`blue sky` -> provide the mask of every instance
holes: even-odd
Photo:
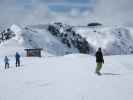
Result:
[[[17,6],[29,8],[29,9],[35,6],[40,4],[43,5],[43,4],[48,6],[49,9],[56,12],[64,12],[64,11],[66,12],[71,10],[72,9],[78,9],[82,11],[86,10],[91,8],[92,2],[93,4],[95,0],[16,0],[17,2]]]

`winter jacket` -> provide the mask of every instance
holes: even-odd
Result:
[[[20,59],[20,56],[17,52],[15,56],[17,61],[18,60]]]
[[[95,55],[96,57],[96,62],[99,63],[104,63],[103,55],[102,52],[98,51],[97,51]]]
[[[9,63],[9,60],[6,56],[4,60],[6,62],[4,63]]]

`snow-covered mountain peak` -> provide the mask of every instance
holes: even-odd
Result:
[[[16,43],[16,47],[21,46],[24,48],[40,48],[47,49],[47,52],[54,55],[63,55],[73,53],[79,53],[94,54],[99,46],[100,47],[102,48],[105,55],[114,55],[125,54],[129,54],[133,53],[133,30],[132,28],[124,27],[120,27],[116,26],[112,27],[103,26],[99,27],[91,27],[85,26],[81,27],[77,26],[72,26],[60,23],[53,23],[55,24],[45,25],[30,25],[22,27],[19,26],[14,24],[14,25],[11,26],[11,30],[15,36],[5,45],[8,45],[14,47]]]
[[[17,43],[23,44],[24,42],[23,35],[22,37],[23,33],[22,30],[23,32],[22,28],[17,25],[13,24],[10,29],[11,29],[11,32],[12,30],[15,35],[16,36],[12,39],[16,39],[15,40],[19,42]]]
[[[13,24],[10,29],[15,33],[16,33],[16,34],[21,32],[23,30],[17,25]]]

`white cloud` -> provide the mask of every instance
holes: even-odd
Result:
[[[5,24],[9,25],[14,24],[36,24],[52,22],[57,21],[62,21],[68,23],[72,23],[72,24],[76,23],[77,25],[78,21],[80,25],[83,21],[79,21],[84,18],[81,18],[86,16],[82,16],[82,14],[79,9],[75,8],[73,9],[69,12],[64,12],[60,13],[58,12],[54,12],[48,8],[48,3],[41,3],[36,0],[32,0],[30,3],[26,4],[17,4],[19,3],[15,1],[17,0],[0,0],[0,13],[1,11],[0,20],[1,24]],[[58,1],[59,2],[63,2],[65,0],[51,0],[51,3],[53,1],[54,1],[53,4],[58,4]],[[82,7],[83,7],[83,4],[79,5],[78,3],[77,6]],[[48,1],[49,3],[50,3],[50,1]],[[59,3],[60,5],[62,3]],[[66,5],[68,5],[67,2]],[[70,4],[73,5],[75,4]],[[85,6],[87,6],[86,4]],[[29,9],[28,7],[29,5]],[[28,8],[25,8],[26,7]]]
[[[80,12],[79,9],[74,8],[74,10],[73,8],[70,12],[70,15],[74,17],[76,16],[80,16]]]
[[[95,6],[94,7],[94,11],[93,13],[96,20],[100,20],[106,23],[106,24],[110,24],[113,25],[111,24],[125,25],[130,24],[130,25],[132,24],[133,26],[133,19],[132,21],[133,15],[133,8],[132,3],[133,5],[133,0],[97,0],[97,2]]]
[[[38,1],[44,1],[42,0],[33,0],[28,4],[17,4],[19,3],[15,1],[17,0],[0,0],[0,13],[1,11],[0,20],[1,24],[8,24],[10,25],[15,23],[16,24],[34,24],[47,23],[56,21],[60,21],[71,24],[83,24],[85,25],[90,22],[97,21],[102,22],[106,24],[116,24],[133,25],[133,19],[132,21],[133,15],[133,8],[132,3],[133,5],[133,0],[93,0],[92,4],[91,5],[87,4],[71,4],[71,10],[67,12],[60,12],[62,13],[51,11],[48,7],[48,5],[56,5],[61,4],[65,6],[64,0],[45,0],[46,3],[42,3]],[[89,6],[94,7],[91,9],[87,9],[82,11],[78,8],[86,6],[85,7]],[[66,2],[66,6],[69,6],[68,2],[67,4]],[[79,7],[74,7],[77,6]],[[28,7],[29,5],[29,9]]]

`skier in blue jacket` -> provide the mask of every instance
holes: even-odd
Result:
[[[16,61],[16,67],[19,67],[20,65],[20,55],[17,51],[15,55]]]

